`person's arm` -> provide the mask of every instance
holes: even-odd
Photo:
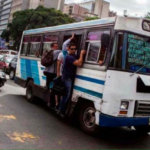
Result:
[[[67,40],[63,43],[63,48],[62,46],[63,49],[61,50],[67,50],[67,46],[71,41],[72,40],[74,39],[75,34],[73,33],[71,38]]]
[[[86,53],[86,51],[84,50],[82,50],[80,56],[79,60],[76,60],[73,64],[76,66],[81,67],[83,63],[84,57],[84,56]]]
[[[60,60],[57,60],[57,77],[60,77],[60,74],[61,62]]]

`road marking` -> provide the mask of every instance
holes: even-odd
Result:
[[[8,121],[12,120],[16,120],[16,117],[12,115],[7,116],[9,115],[0,115],[0,122],[5,121],[3,120],[8,120]]]
[[[59,141],[58,144],[61,145],[62,145],[62,141]]]
[[[11,134],[7,133],[6,134],[12,141],[16,141],[22,143],[23,143],[33,140],[37,140],[40,138],[37,136],[35,136],[29,133],[24,133],[26,132],[21,133],[15,132]]]

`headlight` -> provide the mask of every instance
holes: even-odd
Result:
[[[122,101],[121,104],[120,109],[123,110],[128,110],[129,106],[129,102],[127,101]]]

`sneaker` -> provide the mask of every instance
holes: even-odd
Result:
[[[51,106],[51,104],[49,103],[47,103],[47,107],[50,108]]]
[[[61,112],[60,111],[59,115],[63,120],[65,118],[65,114]]]

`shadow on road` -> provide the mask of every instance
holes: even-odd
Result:
[[[104,128],[99,132],[98,136],[94,137],[93,137],[80,133],[79,134],[79,135],[81,134],[81,137],[80,138],[84,137],[89,138],[93,142],[95,143],[95,147],[92,148],[96,148],[99,146],[101,146],[108,149],[113,148],[129,149],[130,148],[135,149],[139,148],[138,149],[150,148],[150,144],[149,146],[150,140],[150,136],[148,135],[141,135],[136,132],[136,131],[126,128]],[[54,113],[46,107],[45,103],[39,99],[38,98],[35,104],[36,105],[31,104],[27,102],[25,96],[13,95],[5,95],[4,97],[0,97],[3,99],[7,101],[13,101],[13,103],[19,103],[20,107],[28,107],[28,109],[32,109],[34,107],[39,111],[48,113],[48,115],[55,117],[57,117],[55,113]],[[71,128],[74,128],[75,132],[77,130],[79,130],[78,126],[72,126],[67,122],[66,121],[62,121],[61,124],[64,124],[66,127],[67,128],[71,126]],[[81,131],[77,131],[77,133],[80,132]],[[60,121],[60,119],[57,120]],[[11,96],[11,100],[10,98]],[[72,136],[71,134],[70,136]]]

